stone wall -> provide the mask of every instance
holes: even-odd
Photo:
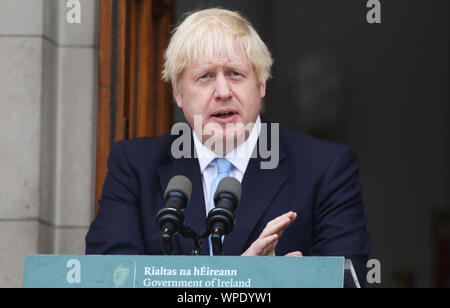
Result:
[[[81,0],[81,24],[68,24],[66,16],[69,11],[64,0],[0,0],[0,168],[1,172],[0,181],[0,287],[21,287],[24,255],[29,254],[84,254],[84,238],[93,216],[94,202],[97,52],[97,24],[98,2],[94,0]]]

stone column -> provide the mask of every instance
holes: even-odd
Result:
[[[97,50],[97,0],[81,0],[81,24],[68,24],[66,16],[70,9],[66,7],[67,0],[0,0],[0,169],[3,173],[0,177],[0,269],[0,287],[20,287],[22,282],[24,255],[37,253],[84,254],[84,238],[93,215],[94,203]]]

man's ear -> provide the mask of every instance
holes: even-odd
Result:
[[[180,94],[178,90],[177,91],[177,87],[173,84],[175,83],[172,83],[173,94],[176,101],[178,107],[181,108],[182,108],[182,99]]]
[[[266,84],[265,82],[261,84],[260,85],[260,91],[261,99],[263,99],[265,97],[266,93]]]

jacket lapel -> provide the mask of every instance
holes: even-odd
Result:
[[[202,181],[199,164],[197,158],[186,158],[176,159],[169,153],[171,160],[170,164],[160,167],[158,171],[163,195],[167,186],[167,185],[171,178],[177,175],[183,175],[190,179],[192,183],[192,191],[189,203],[184,211],[185,225],[188,226],[198,234],[202,231],[206,223],[206,214]],[[179,233],[173,240],[175,251],[175,243],[178,239],[183,254],[191,254],[194,244],[194,239],[186,238]],[[201,250],[202,254],[206,254],[210,251],[207,245],[207,241],[203,240]]]
[[[280,153],[278,167],[274,169],[261,169],[261,163],[265,159],[261,159],[259,153],[256,158],[251,158],[242,182],[242,191],[241,200],[235,212],[235,226],[232,232],[224,237],[224,255],[239,255],[243,253],[243,249],[248,243],[250,237],[269,206],[274,204],[277,194],[287,180],[288,175],[287,164],[284,163],[285,155],[281,143],[279,146]],[[267,130],[268,143],[271,148],[270,131],[270,123]],[[257,149],[259,149],[261,139],[258,139]]]

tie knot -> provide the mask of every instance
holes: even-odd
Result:
[[[231,164],[227,159],[223,158],[217,158],[216,161],[218,170],[218,174],[224,174],[228,175],[230,172],[231,168]]]

